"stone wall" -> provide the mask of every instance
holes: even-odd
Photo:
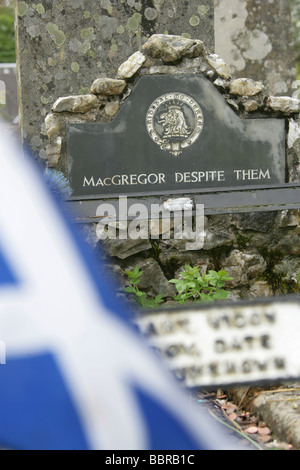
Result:
[[[125,270],[139,266],[144,272],[140,285],[151,297],[161,293],[167,301],[175,294],[174,287],[167,281],[177,276],[184,264],[199,265],[202,273],[210,269],[218,270],[224,268],[234,279],[226,286],[231,290],[230,299],[234,300],[294,292],[298,289],[297,276],[300,271],[300,219],[298,210],[205,216],[205,240],[203,248],[197,251],[185,251],[186,240],[113,240],[99,241],[96,235],[96,224],[88,224],[81,226],[86,238],[95,250],[95,256],[101,256],[109,267],[108,273],[117,280],[117,288],[121,291],[126,282]],[[287,182],[299,183],[300,167],[300,141],[299,100],[286,97],[274,97],[266,95],[263,84],[249,79],[235,79],[231,77],[228,66],[220,57],[207,51],[202,42],[173,36],[153,35],[144,46],[120,66],[117,79],[96,78],[89,94],[59,98],[54,104],[51,113],[46,116],[45,125],[49,138],[48,155],[48,166],[66,172],[66,148],[65,133],[66,123],[83,122],[106,122],[111,121],[127,98],[140,77],[146,74],[200,74],[212,82],[235,112],[242,118],[285,118],[286,125]],[[157,225],[155,231],[161,235],[161,227]]]

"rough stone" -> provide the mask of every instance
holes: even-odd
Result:
[[[142,53],[138,51],[129,57],[130,58],[126,61],[119,67],[118,72],[118,77],[121,79],[128,79],[134,76],[144,63],[146,59],[146,58]]]
[[[294,257],[288,256],[290,257],[285,257],[281,262],[275,265],[273,270],[275,274],[279,275],[282,279],[282,280],[286,282],[290,282],[292,281],[298,283],[298,276],[300,272],[300,257]]]
[[[46,116],[45,121],[45,127],[48,137],[50,141],[62,134],[64,122],[62,117],[58,114],[50,113]]]
[[[158,262],[151,258],[146,259],[135,259],[134,264],[127,267],[127,268],[132,269],[136,266],[139,266],[143,273],[140,279],[139,286],[142,290],[147,290],[148,294],[155,296],[159,294],[162,294],[164,298],[171,298],[176,294],[176,290],[174,286],[168,282],[161,269]]]
[[[153,75],[154,74],[172,74],[177,72],[179,70],[174,66],[166,65],[162,65],[160,66],[153,66],[149,68],[149,74]]]
[[[152,248],[152,246],[149,240],[141,240],[143,239],[135,240],[120,240],[106,239],[108,240],[102,241],[104,249],[109,255],[109,256],[116,257],[123,260],[141,252],[146,251]]]
[[[59,160],[61,156],[62,139],[61,137],[57,137],[57,138],[47,145],[46,149],[47,151],[47,163],[49,167],[56,167],[58,164]]]
[[[239,111],[239,105],[236,101],[231,99],[227,99],[227,103],[236,111]]]
[[[142,46],[142,51],[154,58],[161,58],[164,62],[169,63],[177,62],[179,60],[184,56],[192,58],[196,57],[202,54],[204,50],[204,45],[202,41],[189,39],[181,36],[171,36],[160,34],[156,34],[151,36],[147,42]]]
[[[254,80],[247,78],[239,78],[231,81],[230,86],[230,93],[235,95],[246,96],[254,96],[264,91],[264,85],[260,82],[255,82]]]
[[[276,212],[269,212],[265,213],[259,212],[254,212],[249,214],[234,214],[232,217],[231,223],[241,230],[248,230],[266,233],[269,233],[272,229],[274,227],[277,214]]]
[[[228,257],[223,257],[221,258],[223,268],[226,270],[233,279],[227,283],[228,285],[233,288],[247,284],[249,280],[254,278],[258,276],[265,271],[266,267],[266,262],[258,252],[249,252],[237,250],[233,250]]]
[[[242,297],[241,289],[236,288],[238,289],[233,289],[229,291],[229,294],[226,300],[226,302],[234,302],[241,301]]]
[[[204,227],[205,233],[203,249],[207,251],[217,248],[224,247],[230,247],[234,245],[235,239],[235,234],[232,225],[231,221],[232,215],[217,215],[215,216],[210,216],[205,218],[205,223]]]
[[[225,80],[219,77],[220,78],[218,78],[214,81],[214,85],[219,88],[225,90],[227,90],[229,86],[228,82]]]
[[[300,126],[299,121],[295,121],[294,119],[290,119],[289,122],[288,141],[288,148],[291,149],[300,138]]]
[[[201,250],[202,251],[197,252],[193,251],[193,252],[173,250],[161,244],[159,252],[159,260],[160,264],[164,266],[169,273],[170,278],[178,278],[178,276],[183,269],[185,265],[198,266],[201,274],[205,273],[210,269],[214,269],[214,265],[211,257]]]
[[[231,231],[229,231],[225,228],[215,227],[211,224],[210,228],[205,231],[205,237],[204,241],[203,250],[210,250],[222,246],[228,246],[232,245],[235,239],[234,233]]]
[[[51,110],[56,113],[64,112],[79,113],[86,113],[92,109],[99,107],[99,101],[97,97],[91,93],[87,95],[83,95],[63,97],[58,99],[54,104]]]
[[[244,107],[246,112],[252,112],[256,111],[259,107],[259,103],[257,101],[253,100],[248,100],[242,103]]]
[[[124,90],[126,86],[126,82],[123,80],[119,80],[107,78],[97,78],[93,83],[91,87],[91,92],[92,94],[108,96],[117,95],[121,95]]]
[[[287,161],[289,177],[289,182],[300,183],[300,121],[296,120],[290,119],[289,124],[287,156]]]
[[[116,115],[120,107],[120,103],[118,101],[114,101],[112,102],[108,102],[105,106],[105,112],[107,116],[112,117]]]
[[[288,115],[290,114],[294,114],[299,113],[300,109],[300,100],[296,99],[297,98],[292,98],[285,96],[269,96],[267,102],[267,106],[271,109],[275,111],[278,111]]]
[[[206,59],[210,66],[217,72],[220,77],[225,79],[228,80],[231,76],[230,71],[228,66],[221,57],[216,54],[212,54],[206,57]]]
[[[159,238],[159,236],[167,234],[174,228],[174,224],[173,220],[159,219],[152,219],[149,223],[149,233],[151,233],[151,237],[152,239]]]
[[[271,297],[273,294],[273,292],[267,281],[256,281],[251,284],[251,285],[249,289],[249,294],[248,299],[255,298]]]
[[[296,449],[300,449],[300,441],[299,402],[299,393],[291,395],[283,390],[282,393],[278,393],[274,394],[270,393],[266,394],[261,394],[253,400],[252,411],[259,413],[260,419],[264,421],[274,432],[277,438],[285,442],[292,444]],[[289,402],[289,398],[292,398],[293,402]]]
[[[275,246],[276,249],[279,250],[287,255],[300,255],[300,227],[298,227],[294,229],[289,231],[288,233],[281,237],[279,241]]]
[[[299,214],[299,210],[286,210],[279,212],[279,213],[276,219],[276,226],[281,227],[295,227],[299,226],[300,217]]]

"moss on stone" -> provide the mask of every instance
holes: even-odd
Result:
[[[71,68],[74,73],[78,73],[80,69],[80,67],[78,63],[79,62],[72,62],[71,67]]]
[[[274,270],[275,265],[277,265],[285,256],[283,252],[277,249],[271,249],[267,246],[262,247],[258,250],[267,263],[267,267],[264,273],[260,276],[258,280],[262,280],[267,282],[272,289],[275,294],[290,294],[299,292],[299,285],[293,280],[286,280],[286,273],[276,273]]]
[[[92,39],[94,35],[94,28],[90,27],[88,28],[83,28],[80,33],[81,38],[84,39]]]
[[[59,27],[55,24],[50,22],[50,23],[47,24],[47,30],[53,40],[57,46],[61,46],[65,43],[66,39],[66,37],[63,31],[59,29]]]
[[[127,26],[130,31],[134,32],[138,31],[140,24],[141,24],[142,16],[140,13],[134,13],[134,15],[130,18],[129,18],[127,22]]]
[[[239,233],[236,236],[236,241],[239,249],[245,249],[253,237],[253,235],[248,236],[248,237],[243,235]]]
[[[165,261],[163,268],[163,271],[167,279],[171,279],[175,278],[176,271],[179,269],[182,263],[179,262],[177,258],[174,255]]]
[[[196,15],[192,15],[192,16],[189,21],[190,25],[193,27],[198,26],[200,24],[200,20],[198,16]]]
[[[204,4],[200,5],[199,5],[197,10],[199,15],[202,16],[204,16],[209,12],[210,8],[208,5],[202,5]]]
[[[26,13],[29,7],[29,6],[26,2],[22,1],[20,3],[19,1],[18,8],[18,15],[22,17],[23,15],[24,17]]]
[[[45,9],[43,5],[40,3],[36,6],[36,11],[41,15],[43,15],[45,13]]]
[[[258,280],[266,281],[271,288],[274,293],[278,295],[283,294],[283,295],[288,294],[294,294],[299,292],[299,285],[294,280],[286,281],[283,274],[279,274],[268,268],[267,268],[265,272]]]

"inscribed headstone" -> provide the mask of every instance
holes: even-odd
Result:
[[[285,180],[285,121],[281,119],[242,119],[238,117],[211,83],[205,77],[184,75],[146,76],[142,77],[112,123],[85,123],[68,125],[67,140],[69,176],[74,196],[89,196],[131,194],[191,192],[209,188],[226,188],[265,184],[283,184]]]

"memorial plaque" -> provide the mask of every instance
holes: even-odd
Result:
[[[276,382],[300,379],[299,331],[300,325],[300,305],[298,300],[254,302],[248,304],[220,305],[212,307],[185,308],[152,313],[142,315],[136,321],[143,335],[147,337],[150,344],[164,360],[177,378],[187,387],[216,386],[239,384],[247,384],[271,381]]]
[[[211,188],[219,189],[263,185],[285,184],[285,121],[281,119],[242,119],[238,117],[215,87],[205,77],[194,75],[166,75],[162,76],[145,76],[140,79],[112,122],[108,123],[96,123],[68,124],[67,132],[68,175],[75,199],[123,195],[169,194],[198,192]]]

